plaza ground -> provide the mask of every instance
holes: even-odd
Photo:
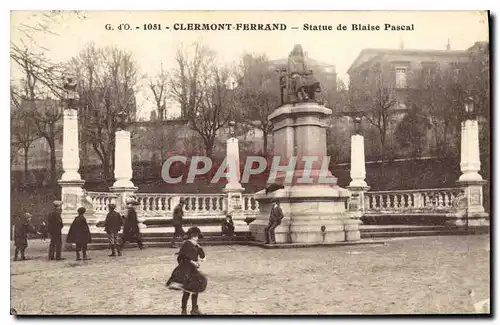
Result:
[[[490,297],[490,268],[489,235],[475,236],[450,236],[388,239],[385,245],[368,245],[267,250],[258,247],[240,246],[220,246],[206,247],[207,259],[200,268],[209,278],[208,290],[200,295],[199,304],[202,311],[212,315],[243,314],[397,314],[420,313],[469,313],[474,311],[468,290],[474,290],[479,301]],[[47,260],[48,241],[31,240],[27,255],[31,260],[11,263],[11,305],[20,315],[33,314],[149,314],[165,315],[179,314],[181,293],[166,289],[165,283],[176,264],[174,248],[150,248],[140,252],[137,248],[127,249],[123,257],[108,258],[109,250],[90,251],[91,261],[76,262],[74,252],[64,252],[65,261],[57,262]]]

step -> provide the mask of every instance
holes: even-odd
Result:
[[[457,235],[463,235],[467,234],[463,231],[410,231],[404,232],[383,232],[361,233],[361,238],[378,238],[401,237],[410,237],[431,236]]]
[[[220,241],[215,241],[204,243],[200,242],[200,245],[205,246],[210,246],[233,245],[246,245],[248,241],[238,241],[218,240]],[[170,242],[145,242],[144,245],[146,248],[158,248],[165,247],[170,248]],[[109,244],[101,243],[93,243],[88,245],[88,250],[98,250],[109,249]],[[138,249],[138,245],[134,243],[132,244],[128,243],[124,245],[124,251],[131,249]],[[74,251],[74,247],[70,248],[72,249],[68,249],[68,251]],[[177,243],[177,248],[181,247]]]
[[[372,226],[360,226],[360,231],[363,233],[382,232],[396,232],[419,231],[443,231],[441,230],[450,231],[455,231],[461,229],[460,227],[454,226],[410,226],[402,227],[394,226],[388,227],[380,226],[382,227]]]
[[[145,237],[142,237],[143,242],[169,242],[172,240],[172,236],[149,236]],[[216,241],[220,241],[221,239],[226,240],[226,238],[222,236],[212,236],[208,237],[205,237],[199,241],[201,242],[199,243],[206,243]],[[98,238],[92,237],[92,243],[108,243],[108,241],[107,237],[102,237]],[[248,236],[233,236],[234,240],[246,240],[250,237]]]

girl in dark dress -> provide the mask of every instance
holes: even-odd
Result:
[[[78,214],[72,223],[68,232],[67,239],[66,241],[69,243],[76,243],[76,260],[81,260],[80,251],[82,251],[83,255],[83,260],[88,260],[92,259],[87,256],[87,244],[91,242],[91,235],[89,227],[86,219],[84,215],[87,209],[81,207],[77,210]]]
[[[166,284],[169,289],[176,290],[182,290],[183,294],[181,302],[181,315],[187,315],[187,305],[190,294],[191,296],[192,306],[191,315],[202,315],[198,307],[198,294],[205,291],[207,284],[207,279],[199,270],[200,265],[199,262],[205,260],[205,253],[198,243],[198,239],[204,237],[198,227],[191,227],[186,233],[187,238],[182,245],[177,255],[178,266],[173,271],[171,276]]]

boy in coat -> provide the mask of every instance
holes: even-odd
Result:
[[[120,257],[122,254],[120,249],[120,245],[118,241],[118,234],[122,226],[123,220],[119,213],[115,212],[116,205],[112,203],[108,205],[109,211],[107,215],[104,224],[106,234],[107,233],[111,250],[111,255],[108,256],[114,257],[117,253]]]
[[[68,233],[67,240],[68,243],[76,243],[76,251],[77,261],[81,260],[80,251],[83,253],[83,260],[88,260],[92,259],[87,256],[87,244],[91,242],[91,236],[89,227],[86,219],[84,215],[87,209],[80,207],[77,211],[78,215],[74,220],[71,225]]]
[[[21,260],[26,260],[25,251],[28,245],[28,241],[27,237],[28,233],[37,233],[33,226],[31,224],[31,213],[25,213],[21,219],[17,221],[14,227],[14,242],[15,248],[14,261],[17,261],[19,253],[21,254]]]

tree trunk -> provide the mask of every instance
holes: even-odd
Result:
[[[28,185],[28,165],[28,158],[29,146],[27,149],[25,146],[24,151],[24,181],[25,185]]]
[[[50,185],[52,188],[55,194],[58,194],[57,179],[56,158],[55,143],[54,139],[49,139],[47,138],[50,150]]]
[[[268,137],[268,132],[267,130],[263,130],[263,152],[266,156],[267,155],[268,149],[268,142],[267,135]]]

